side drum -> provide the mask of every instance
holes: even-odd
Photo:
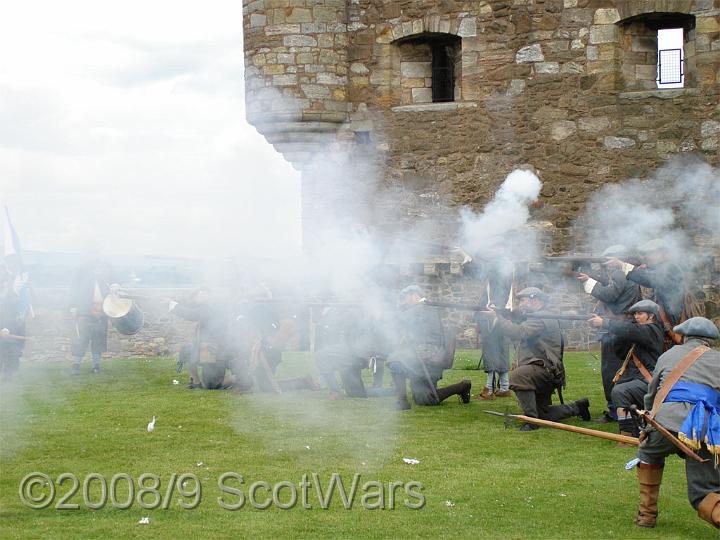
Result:
[[[144,316],[141,310],[137,306],[132,299],[109,294],[103,302],[103,311],[109,318],[113,326],[120,334],[127,335],[133,335],[139,332],[142,328],[144,324]]]

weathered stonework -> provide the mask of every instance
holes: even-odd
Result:
[[[577,247],[570,226],[595,188],[634,177],[646,177],[675,154],[692,152],[714,166],[720,163],[720,0],[547,0],[543,1],[383,0],[244,0],[244,23],[248,120],[303,174],[303,222],[306,247],[327,223],[358,221],[380,231],[399,231],[420,219],[431,219],[452,229],[457,206],[484,207],[507,174],[515,168],[531,166],[544,183],[540,205],[532,210],[532,219],[550,223],[554,230],[550,251]],[[685,27],[685,86],[680,90],[657,90],[655,83],[655,20],[676,18],[684,14],[676,25]],[[454,102],[432,103],[430,56],[421,44],[424,37],[441,35],[459,39]],[[288,17],[307,18],[309,9],[312,15],[310,22],[293,22]],[[373,193],[372,205],[362,204]],[[346,156],[335,164],[337,153]],[[286,62],[294,54],[295,64]]]

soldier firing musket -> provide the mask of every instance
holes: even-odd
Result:
[[[537,287],[528,287],[517,294],[520,312],[527,316],[522,322],[504,318],[501,311],[488,311],[496,318],[497,324],[506,336],[518,343],[516,366],[510,373],[510,389],[514,391],[525,416],[558,422],[572,416],[579,416],[584,420],[590,420],[589,399],[583,398],[568,404],[563,403],[561,392],[565,384],[565,371],[563,361],[564,343],[559,322],[556,318],[531,318],[531,314],[541,313],[548,304],[549,298]],[[552,394],[557,390],[561,401],[561,405],[552,405]],[[537,429],[537,424],[526,423],[519,430],[530,431]]]

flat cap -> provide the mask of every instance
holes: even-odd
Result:
[[[681,335],[688,336],[703,337],[713,339],[720,339],[720,333],[712,321],[703,317],[693,317],[674,327],[673,332]]]
[[[641,246],[640,245],[639,251],[646,253],[656,251],[665,250],[670,249],[666,241],[660,238],[656,238],[647,242]]]
[[[420,286],[419,286],[415,284],[411,284],[402,289],[399,293],[404,296],[406,295],[417,294],[423,295],[423,291]]]
[[[528,287],[523,289],[516,294],[517,298],[522,298],[524,297],[533,298],[538,297],[541,301],[546,302],[549,298],[543,291],[536,287]]]
[[[608,247],[602,252],[601,256],[614,256],[625,255],[628,251],[625,245],[617,244],[616,245],[612,245]]]
[[[634,313],[638,312],[651,313],[658,317],[659,317],[659,306],[651,300],[645,299],[639,301],[630,307],[627,311],[629,313]]]

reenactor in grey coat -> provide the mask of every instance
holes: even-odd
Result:
[[[645,410],[650,412],[656,421],[707,460],[704,464],[690,459],[685,459],[688,498],[691,505],[697,510],[699,517],[720,528],[720,470],[716,469],[720,455],[720,353],[710,348],[711,341],[720,338],[720,333],[712,322],[702,317],[692,317],[672,330],[684,338],[684,343],[673,347],[659,358],[644,401]],[[678,452],[677,448],[658,431],[650,427],[645,430],[646,435],[639,448],[638,478],[640,491],[640,504],[636,522],[639,526],[652,527],[656,525],[659,493],[665,458]]]
[[[617,408],[620,435],[639,437],[639,428],[630,413],[630,408],[633,404],[641,408],[657,360],[663,351],[663,330],[659,323],[659,312],[657,304],[649,300],[641,300],[628,309],[628,313],[634,315],[634,322],[594,316],[589,323],[594,327],[603,329],[619,343],[627,346],[628,352],[624,361],[613,378],[612,402]]]
[[[563,361],[563,339],[559,322],[555,319],[537,319],[529,318],[521,322],[515,322],[498,317],[497,323],[504,334],[514,341],[519,342],[517,352],[517,365],[510,373],[510,388],[516,394],[524,415],[554,421],[558,421],[574,416],[578,416],[590,421],[589,400],[585,397],[570,404],[552,405],[552,394],[565,385],[565,373]],[[529,287],[517,293],[520,312],[531,313],[539,311],[547,305],[548,298],[539,288]],[[538,427],[527,423],[520,428],[521,431],[532,431]]]
[[[607,284],[601,283],[583,273],[578,274],[578,279],[583,282],[584,290],[600,302],[596,313],[605,320],[612,319],[622,321],[628,320],[627,312],[629,308],[641,299],[640,287],[637,283],[627,280],[622,270],[616,267],[611,268],[606,266],[605,271],[607,279]],[[625,359],[631,346],[626,340],[620,339],[611,332],[603,334],[600,339],[601,349],[600,360],[601,378],[608,409],[598,422],[611,422],[617,420],[616,411],[617,404],[612,401],[613,378]],[[622,257],[628,252],[624,245],[614,245],[607,248],[601,255],[609,257]]]
[[[653,289],[653,299],[658,305],[660,309],[660,318],[666,333],[666,348],[681,342],[681,336],[675,336],[672,330],[674,326],[683,322],[689,316],[685,311],[685,303],[686,287],[683,270],[669,258],[669,247],[663,239],[655,239],[643,245],[640,250],[643,255],[644,264],[637,266],[620,260],[616,258],[608,264],[612,267],[620,269],[626,275],[627,279],[644,287]]]
[[[398,399],[397,408],[401,410],[411,409],[407,396],[406,381],[409,380],[414,402],[419,405],[437,405],[452,395],[458,395],[464,403],[469,403],[470,398],[471,382],[466,380],[440,388],[436,384],[442,377],[444,369],[448,368],[447,346],[445,332],[437,309],[423,304],[422,290],[416,285],[411,285],[401,290],[402,310],[399,315],[398,327],[401,336],[398,345],[389,353],[387,366],[393,377],[393,381]]]

